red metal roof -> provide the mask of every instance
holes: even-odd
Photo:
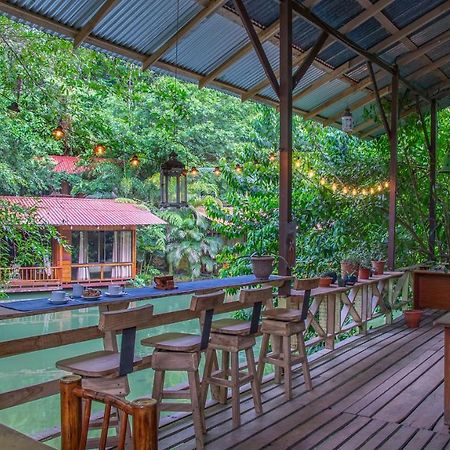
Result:
[[[54,172],[62,172],[70,174],[79,174],[85,172],[87,169],[87,167],[78,165],[80,161],[79,157],[72,156],[56,155],[48,155],[53,161],[55,163],[55,167],[53,169]]]
[[[5,200],[26,207],[37,207],[37,213],[39,218],[46,224],[58,226],[132,226],[155,225],[164,225],[167,223],[150,212],[142,208],[135,204],[118,202],[112,199],[96,199],[52,196],[41,197],[0,196],[0,200]]]

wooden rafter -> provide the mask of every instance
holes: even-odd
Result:
[[[336,30],[318,17],[302,5],[294,2],[293,6],[293,10],[316,27],[325,31],[332,35],[346,46],[358,54],[363,58],[376,64],[381,68],[393,75],[398,75],[394,67],[385,62],[385,61],[377,56],[376,52],[367,50],[360,46],[343,34]],[[413,85],[405,79],[399,76],[399,80],[405,85],[411,90],[417,93],[426,99],[426,93],[420,88]],[[400,31],[404,33],[405,28]],[[446,2],[450,4],[450,0]],[[402,37],[406,35],[405,33]]]
[[[145,70],[152,66],[157,61],[171,48],[175,45],[178,40],[182,38],[199,24],[204,19],[213,13],[224,4],[226,0],[211,0],[208,4],[183,26],[169,39],[163,44],[149,57],[144,62],[142,68]]]
[[[250,52],[253,48],[252,42],[249,42],[223,62],[210,73],[206,76],[201,79],[199,83],[199,87],[203,87],[216,78],[227,69]],[[258,33],[258,37],[261,43],[263,43],[274,36],[279,30],[279,20],[276,20],[273,24]]]
[[[396,62],[399,67],[404,64],[407,64],[424,54],[445,43],[450,40],[450,29],[441,35],[440,35],[419,47],[417,49],[404,54],[398,57]]]
[[[74,48],[78,48],[85,39],[92,31],[95,27],[117,4],[120,0],[106,0],[94,15],[87,23],[79,32],[74,39]]]
[[[387,120],[386,114],[382,104],[375,76],[373,69],[372,64],[369,60],[367,63],[368,70],[373,84],[375,95],[376,101],[380,116],[384,125],[386,133],[389,135],[391,134],[391,130]]]
[[[424,26],[429,22],[447,11],[450,7],[450,1],[448,0],[447,1],[417,19],[396,33],[386,38],[377,44],[371,47],[368,51],[376,54],[381,52],[405,36],[409,35],[418,29]],[[319,78],[301,92],[295,96],[293,100],[295,101],[299,99],[304,95],[308,94],[314,91],[324,84],[338,77],[362,64],[364,64],[366,60],[363,56],[358,55],[325,75]]]
[[[409,77],[411,80],[415,80],[420,78],[426,74],[430,72],[430,70],[433,70],[445,65],[446,64],[450,61],[450,54],[448,54],[431,63],[426,65],[422,68],[410,75]],[[447,76],[446,79],[447,81]]]
[[[374,14],[374,18],[391,34],[397,33],[400,29],[381,11],[379,11]],[[401,43],[410,50],[415,50],[418,48],[410,38],[409,36],[405,36],[400,39]],[[357,0],[361,6],[365,7],[369,7],[373,4],[368,0]],[[427,61],[427,63],[432,62],[430,58],[423,54],[419,56]],[[441,71],[437,71],[437,74],[442,78],[447,78],[445,74]]]
[[[307,55],[302,63],[296,71],[293,76],[293,90],[301,80],[309,68],[320,51],[327,40],[329,35],[325,32],[322,32],[314,46],[309,50]]]
[[[269,60],[260,41],[242,0],[234,0],[235,5],[238,12],[241,18],[243,26],[246,30],[250,40],[267,77],[269,80],[273,90],[279,97],[279,84]]]

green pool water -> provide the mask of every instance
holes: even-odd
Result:
[[[0,391],[5,392],[59,378],[67,373],[56,369],[55,362],[58,360],[102,349],[102,341],[98,339],[0,359]],[[84,309],[34,316],[0,322],[0,340],[3,341],[96,325],[99,317],[97,308],[86,308]],[[0,411],[0,422],[27,434],[32,435],[59,425],[59,396],[52,396]],[[171,331],[198,333],[198,320],[192,320],[180,323],[138,331],[136,353],[141,356],[151,353],[151,348],[140,346],[140,340],[145,337]],[[131,399],[150,395],[153,381],[153,370],[147,369],[129,375],[131,392],[128,398]],[[141,305],[148,303],[153,304],[155,314],[188,308],[190,296],[175,296],[137,303]],[[176,385],[187,380],[182,372],[171,372],[166,375],[166,385]],[[43,293],[35,294],[10,296],[11,299],[41,297]],[[47,442],[58,449],[58,440]]]

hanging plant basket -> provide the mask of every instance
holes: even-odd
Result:
[[[253,273],[257,279],[265,280],[269,279],[269,278],[273,271],[275,258],[269,255],[263,255],[261,256],[253,256],[249,259],[251,259],[252,269]]]

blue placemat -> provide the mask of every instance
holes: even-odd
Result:
[[[24,312],[31,311],[39,311],[43,310],[54,311],[64,310],[69,306],[78,306],[81,308],[87,305],[92,306],[104,303],[121,302],[125,300],[130,301],[148,299],[168,296],[189,294],[197,291],[213,289],[224,289],[238,285],[247,285],[251,284],[264,283],[264,281],[256,279],[253,275],[245,275],[237,277],[211,279],[176,283],[176,289],[170,290],[161,290],[154,287],[132,288],[127,290],[125,296],[117,297],[113,297],[102,295],[98,300],[86,300],[81,298],[71,299],[68,303],[61,305],[56,305],[49,303],[48,298],[41,298],[29,300],[22,300],[7,302],[0,302],[0,306],[11,309]],[[268,281],[275,281],[281,277],[276,276],[271,276]]]

